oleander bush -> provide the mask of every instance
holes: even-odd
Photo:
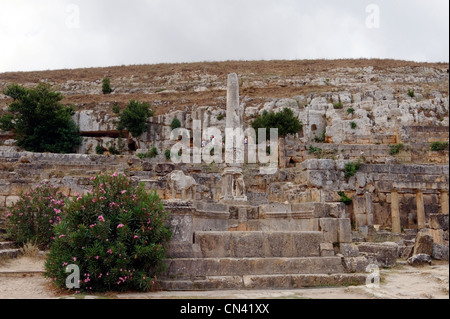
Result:
[[[17,202],[11,206],[7,215],[6,214],[7,238],[22,245],[26,243],[31,243],[44,250],[49,248],[54,236],[53,226],[61,222],[66,196],[55,187],[47,183],[43,183],[30,191],[21,193]]]
[[[71,198],[65,208],[65,218],[55,228],[55,240],[51,247],[46,263],[46,276],[52,279],[58,287],[66,288],[66,268],[69,264],[78,266],[80,271],[80,284],[79,291],[121,291],[130,290],[147,291],[155,287],[156,276],[165,269],[166,245],[171,237],[171,232],[166,223],[168,214],[156,192],[146,192],[143,185],[135,186],[130,178],[117,172],[112,174],[105,173],[92,179],[93,187],[91,191],[84,195]]]

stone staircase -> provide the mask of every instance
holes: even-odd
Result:
[[[6,242],[0,241],[0,260],[7,259],[16,258],[19,256],[20,250],[21,249],[17,249],[15,243],[11,242]]]
[[[21,249],[17,249],[15,243],[7,241],[6,240],[6,223],[4,215],[1,211],[0,214],[0,260],[8,259],[13,258],[17,258],[19,254],[20,250]]]
[[[167,259],[168,270],[160,280],[161,287],[166,290],[252,289],[285,289],[328,286],[357,285],[365,283],[366,274],[360,273],[347,273],[341,257],[334,256],[334,252],[327,251],[323,249],[326,243],[322,232],[292,231],[249,231],[245,232],[225,231],[200,231],[194,233],[194,242],[191,257]]]

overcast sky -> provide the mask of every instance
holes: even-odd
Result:
[[[78,0],[0,0],[0,72],[13,71],[23,71],[168,62],[219,61],[226,60],[372,58],[389,58],[427,62],[449,62],[449,0],[327,0],[310,1],[296,0]]]

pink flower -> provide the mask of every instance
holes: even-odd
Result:
[[[98,260],[99,258],[99,256],[96,256],[95,259]]]
[[[117,229],[124,227],[124,224],[119,224],[117,227]]]
[[[96,222],[95,224],[93,224],[88,227],[93,228],[96,226]]]
[[[61,212],[61,210],[60,209],[56,209],[55,207],[54,211],[56,214],[60,214]]]
[[[82,198],[80,195],[78,198],[77,196],[77,201],[81,200]]]
[[[92,203],[96,203],[96,199],[94,197],[92,200]]]
[[[117,177],[118,176],[118,172],[117,171],[115,172],[110,176],[113,177]]]
[[[105,220],[103,216],[101,215],[99,217],[98,215],[98,219],[102,222],[105,222]]]
[[[58,237],[60,238],[67,237],[63,234]]]
[[[121,193],[121,194],[125,194],[127,191],[126,190],[122,190]]]
[[[139,237],[136,235],[134,235],[134,239],[138,239]]]
[[[73,257],[73,261],[76,262],[77,258],[75,257]]]

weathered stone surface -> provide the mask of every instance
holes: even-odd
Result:
[[[193,215],[179,215],[171,214],[168,218],[168,224],[169,224],[173,234],[171,240],[174,242],[192,242],[193,236]]]
[[[344,256],[347,257],[358,257],[359,255],[359,249],[357,245],[350,243],[340,243],[339,248],[340,253]]]
[[[259,231],[243,232],[235,231],[237,232],[195,232],[195,243],[199,243],[204,258],[236,258],[271,257],[309,257],[320,256],[320,244],[324,242],[322,232],[263,232]]]
[[[433,229],[441,229],[445,231],[449,230],[449,215],[443,214],[430,214],[430,227]]]
[[[396,264],[398,256],[398,248],[399,250],[398,244],[391,242],[386,242],[384,243],[360,243],[358,246],[359,251],[363,253],[367,253],[370,255],[374,256],[379,265],[383,267],[394,267]]]
[[[172,198],[175,199],[177,193],[181,193],[182,199],[192,199],[194,195],[194,189],[197,184],[194,178],[190,176],[186,176],[183,171],[179,170],[177,171],[173,171],[169,176],[169,183],[172,194]]]
[[[366,274],[336,274],[332,275],[322,274],[315,275],[307,274],[293,274],[289,275],[276,275],[254,276],[244,276],[244,287],[248,289],[293,289],[314,287],[335,286],[342,286],[361,285],[366,282]]]
[[[422,254],[431,255],[433,250],[433,246],[434,240],[433,242],[433,237],[429,235],[422,231],[420,231],[417,236],[415,245],[414,250],[414,255]]]
[[[414,246],[399,246],[398,257],[402,259],[407,259],[411,257],[413,257],[412,256],[414,252]]]
[[[320,244],[320,254],[323,258],[324,257],[334,256],[335,254],[334,250],[333,245],[332,243],[324,243]]]
[[[351,219],[341,218],[337,220],[339,221],[338,235],[338,242],[343,243],[350,243],[353,241],[352,240]]]
[[[435,243],[433,245],[432,258],[436,260],[449,260],[449,246],[444,245],[440,245]]]
[[[430,256],[426,254],[418,254],[414,255],[410,258],[409,258],[407,262],[412,266],[417,266],[430,265],[432,264],[432,260]]]
[[[370,264],[368,259],[366,257],[362,256],[360,257],[346,257],[342,258],[343,264],[346,271],[346,272],[351,273],[356,273],[354,272],[362,273],[366,271],[368,265]]]
[[[206,276],[228,276],[289,274],[327,274],[344,273],[345,271],[340,258],[333,256],[329,257],[286,258],[178,258],[170,260],[166,260],[168,267],[164,277],[181,279],[186,278]]]
[[[338,242],[338,236],[339,220],[334,218],[321,218],[319,221],[319,226],[324,235],[324,240],[327,242],[334,243]]]

